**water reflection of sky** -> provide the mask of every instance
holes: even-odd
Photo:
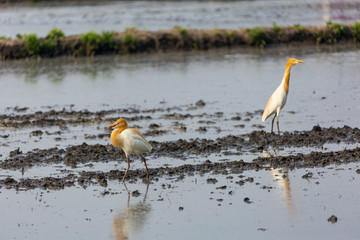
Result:
[[[338,47],[328,49],[308,47],[299,49],[275,48],[260,50],[223,50],[128,56],[113,56],[94,58],[65,58],[0,62],[0,113],[15,114],[8,107],[30,107],[29,111],[67,108],[97,110],[135,106],[141,109],[190,105],[202,98],[206,103],[205,107],[192,113],[209,113],[205,120],[215,121],[221,132],[209,125],[206,133],[197,132],[199,118],[183,120],[188,130],[149,138],[161,141],[195,137],[214,138],[225,135],[246,133],[254,130],[250,125],[260,123],[260,116],[256,116],[243,128],[233,128],[238,122],[230,121],[231,117],[263,109],[269,96],[279,83],[288,57],[296,57],[307,62],[293,68],[290,83],[290,94],[280,120],[283,131],[310,129],[317,124],[327,127],[348,125],[359,128],[360,93],[358,49],[343,50]],[[183,179],[165,177],[153,182],[148,190],[142,182],[128,184],[131,191],[139,190],[140,197],[129,196],[121,182],[109,181],[107,189],[92,184],[86,188],[75,187],[57,191],[34,190],[20,191],[1,189],[2,217],[0,221],[0,230],[4,239],[54,239],[59,236],[65,239],[114,239],[121,228],[124,237],[139,239],[357,239],[360,233],[358,226],[360,214],[356,207],[359,201],[358,162],[324,168],[302,169],[293,170],[275,169],[268,171],[246,171],[240,174],[219,175],[211,174],[187,176]],[[279,25],[289,25],[297,23],[304,25],[323,25],[325,20],[352,22],[359,19],[358,1],[318,1],[310,2],[297,1],[171,2],[132,2],[110,3],[110,7],[98,6],[43,8],[0,8],[0,23],[1,35],[13,36],[17,33],[35,32],[42,36],[53,27],[60,27],[67,34],[92,30],[120,30],[133,25],[150,30],[168,28],[178,25],[195,28],[271,26],[274,21]],[[86,134],[104,133],[104,126],[72,126],[61,134],[61,141],[54,140],[56,136],[43,134],[42,138],[29,137],[33,129],[1,130],[1,135],[9,135],[1,150],[3,160],[15,146],[26,152],[34,148],[65,147],[82,142],[108,144],[108,139],[85,139]],[[70,173],[78,174],[82,170],[92,171],[122,169],[127,165],[121,161],[117,163],[95,163],[90,167],[80,165],[73,170],[64,165],[32,167],[24,172],[8,170],[1,172],[2,177],[11,176],[17,179],[27,177],[62,176],[59,172],[65,169]],[[186,163],[198,164],[209,158],[212,162],[244,159],[249,162],[263,153],[257,152],[234,156],[215,154],[204,156],[189,156]],[[278,150],[281,156],[299,152],[341,150],[346,147],[357,147],[349,144],[325,144],[324,149],[312,148],[287,148]],[[152,159],[150,156],[149,167],[183,165],[185,160],[164,158]],[[165,128],[173,128],[173,120],[159,120],[162,113],[157,113],[152,120]],[[253,177],[255,181],[241,186],[235,182],[248,177]],[[327,223],[327,218],[334,214],[340,219],[336,224]],[[142,161],[135,160],[132,169],[143,169]],[[150,122],[137,121],[145,132]],[[309,171],[315,177],[307,180],[301,177]],[[208,178],[215,178],[219,181],[215,185],[206,183]],[[212,117],[215,112],[223,112],[223,118]],[[60,130],[55,126],[46,129],[51,132]],[[252,204],[243,202],[247,196]],[[127,230],[129,225],[134,227],[132,232]],[[265,125],[269,131],[269,120]]]
[[[289,56],[305,60],[305,64],[295,66],[292,70],[290,82],[290,92],[279,123],[288,131],[309,128],[317,124],[324,126],[341,126],[345,124],[355,127],[358,123],[359,99],[360,84],[356,77],[360,74],[358,65],[359,51],[341,51],[334,47],[332,50],[317,50],[312,47],[299,49],[275,48],[260,50],[222,50],[203,52],[170,53],[157,55],[117,56],[101,57],[93,59],[73,59],[67,58],[3,62],[0,66],[0,93],[2,97],[0,109],[18,106],[38,109],[45,106],[60,107],[74,105],[75,109],[88,109],[94,111],[112,108],[125,108],[131,106],[136,106],[141,109],[168,107],[191,104],[201,99],[207,103],[206,111],[230,114],[250,112],[263,109],[269,96],[281,81],[286,61]]]
[[[112,30],[123,31],[125,28],[135,26],[140,29],[153,30],[172,28],[177,25],[189,28],[205,29],[220,28],[228,28],[233,29],[260,26],[271,26],[275,22],[279,25],[291,25],[295,24],[310,25],[323,25],[330,20],[343,23],[351,23],[360,19],[359,0],[326,0],[304,1],[299,0],[285,1],[273,0],[271,1],[112,1],[104,2],[100,5],[96,4],[86,6],[58,3],[33,5],[20,7],[19,5],[5,6],[0,9],[0,24],[1,34],[6,36],[15,37],[17,33],[36,33],[41,36],[45,36],[50,29],[57,27],[61,29],[68,35],[81,33],[93,30],[100,32],[104,30]]]

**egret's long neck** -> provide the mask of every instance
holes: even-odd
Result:
[[[120,126],[115,129],[118,130],[118,134],[119,134],[127,128],[127,123],[126,125]]]
[[[111,134],[110,139],[112,143],[115,147],[121,148],[122,146],[122,142],[117,138],[121,133],[123,131],[128,127],[122,126],[124,127],[118,127],[113,130]]]
[[[290,70],[292,66],[288,64],[287,63],[286,67],[282,81],[281,85],[282,85],[286,93],[287,94],[288,94],[289,88],[290,71]]]

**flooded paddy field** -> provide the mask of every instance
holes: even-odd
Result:
[[[290,26],[294,24],[311,25],[324,25],[325,21],[331,20],[345,24],[354,22],[359,20],[360,0],[321,0],[307,1],[295,0],[287,1],[272,0],[270,1],[103,1],[99,2],[93,1],[76,1],[75,5],[73,1],[48,2],[44,1],[36,4],[4,4],[0,10],[0,23],[1,35],[14,38],[18,33],[23,34],[36,33],[40,36],[45,36],[51,29],[56,27],[62,29],[66,35],[79,34],[93,30],[100,32],[105,30],[123,31],[127,28],[134,26],[142,30],[157,30],[170,29],[176,26],[194,29],[206,29],[221,28],[234,29],[261,26],[271,27],[274,22],[279,25]]]
[[[131,56],[105,56],[93,58],[64,58],[0,62],[1,97],[0,203],[3,209],[0,227],[4,239],[100,239],[185,239],[240,239],[301,239],[305,238],[356,239],[359,233],[360,210],[356,207],[359,201],[360,153],[359,148],[360,136],[359,123],[360,99],[359,65],[360,51],[355,48],[332,46],[319,47],[309,46],[298,48],[282,46],[265,49],[221,49],[208,51],[155,54],[139,54]],[[108,126],[120,117],[125,118],[131,127],[138,127],[153,147],[152,153],[146,155],[150,176],[147,181],[143,162],[133,156],[125,186],[121,180],[126,168],[125,154],[110,145]],[[289,56],[306,61],[292,68],[289,96],[280,117],[281,136],[270,133],[271,121],[261,122],[262,111],[271,93],[279,85]]]

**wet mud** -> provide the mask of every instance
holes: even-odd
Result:
[[[291,154],[286,156],[266,155],[255,157],[251,162],[245,162],[242,158],[243,154],[250,153],[265,153],[271,148],[296,147],[321,147],[325,144],[333,143],[360,144],[360,129],[346,126],[338,128],[323,128],[317,125],[308,131],[285,132],[279,135],[262,130],[240,135],[229,135],[212,139],[202,138],[186,139],[179,139],[171,141],[149,141],[153,148],[152,153],[147,156],[149,160],[163,157],[182,160],[183,164],[173,167],[166,165],[154,168],[149,168],[150,180],[145,180],[146,175],[144,169],[130,169],[125,180],[134,182],[141,181],[149,182],[157,181],[161,178],[172,178],[181,179],[189,175],[210,173],[214,176],[219,175],[240,174],[245,171],[254,170],[270,170],[270,168],[285,168],[289,169],[321,167],[360,161],[360,147],[335,151],[315,151],[308,153]],[[30,135],[40,137],[44,135],[50,135],[61,136],[61,132],[78,124],[86,124],[101,123],[104,127],[104,133],[87,136],[97,139],[108,138],[111,131],[106,131],[105,126],[117,119],[112,114],[121,114],[132,112],[133,121],[152,119],[148,112],[157,112],[161,114],[161,119],[170,119],[186,131],[186,124],[179,124],[181,120],[195,116],[190,111],[185,114],[169,114],[167,109],[135,110],[127,110],[116,109],[112,110],[96,112],[82,111],[53,111],[30,113],[26,114],[26,110],[16,114],[0,115],[2,128],[41,127],[42,130],[31,131]],[[24,172],[38,166],[55,166],[59,164],[63,164],[71,169],[75,169],[81,164],[91,165],[97,163],[114,163],[125,160],[123,153],[109,144],[92,144],[84,143],[63,148],[54,147],[46,149],[35,149],[25,152],[18,148],[11,151],[0,163],[0,169]],[[76,173],[63,169],[58,177],[49,176],[40,178],[33,177],[16,179],[7,176],[0,179],[0,186],[4,188],[13,188],[19,190],[24,190],[36,188],[51,189],[62,189],[66,187],[81,186],[85,188],[90,185],[97,184],[106,188],[109,181],[120,181],[125,171],[116,169],[108,171],[87,171],[83,170]],[[165,131],[160,124],[150,123],[146,135],[153,135],[155,131]],[[220,162],[214,162],[207,159],[210,154],[226,157],[233,156],[236,160],[226,159]],[[239,121],[259,115],[260,110],[233,118],[232,121]],[[42,129],[55,125],[59,126],[62,130],[51,132]],[[201,120],[204,125],[217,126],[214,121]],[[237,183],[241,185],[251,182],[251,178],[239,180]],[[214,184],[218,181],[214,177],[207,180],[208,184]],[[193,158],[204,160],[199,164],[193,164]],[[307,174],[302,178],[310,179],[312,174]],[[222,116],[221,112],[210,115]],[[6,140],[8,134],[1,137]],[[194,107],[201,107],[201,103]]]

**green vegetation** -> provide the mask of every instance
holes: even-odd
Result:
[[[126,52],[136,52],[138,48],[140,40],[139,39],[136,35],[135,37],[135,32],[139,30],[134,26],[130,28],[126,28],[124,32],[126,34],[122,39],[122,41],[126,48]]]
[[[138,31],[138,30],[136,26],[133,26],[129,28],[125,28],[124,32],[131,32]]]
[[[62,30],[61,30],[57,28],[54,28],[47,34],[46,39],[51,39],[55,40],[57,39],[61,39],[65,37],[65,35]]]
[[[333,40],[335,41],[343,37],[347,34],[348,30],[348,28],[346,26],[339,23],[334,23],[331,21],[329,21],[325,23],[327,26],[333,29],[334,33]]]
[[[99,34],[94,31],[90,31],[80,36],[80,41],[82,42],[82,46],[80,48],[80,53],[84,54],[88,56],[90,55],[94,55],[100,49],[105,52],[115,51],[117,48],[117,43],[115,37],[115,32],[113,31],[104,31],[100,34]]]
[[[20,55],[30,56],[30,57],[34,56],[38,56],[41,54],[48,56],[54,56],[56,49],[57,41],[60,39],[65,37],[65,35],[60,29],[54,28],[47,35],[44,39],[39,39],[36,34],[18,34],[15,36],[19,39],[23,39],[24,41],[24,46]]]
[[[127,47],[128,52],[135,52],[137,48],[139,41],[138,37],[134,36],[132,33],[128,33],[124,36],[123,41],[124,45]]]
[[[231,42],[235,41],[234,40],[234,33],[236,32],[232,31],[227,31],[226,34],[227,39]]]
[[[187,29],[184,28],[179,26],[174,26],[174,30],[175,29],[179,31],[181,35],[186,36],[188,35],[188,33]]]
[[[317,42],[318,43],[325,42],[326,40],[325,34],[322,30],[318,30],[314,35]]]
[[[248,33],[250,37],[250,41],[251,45],[259,47],[264,47],[266,44],[266,35],[263,29],[264,28],[259,27],[255,27],[253,28],[245,30],[248,32]]]
[[[117,46],[115,36],[115,32],[113,31],[103,31],[100,37],[100,42],[101,48],[105,51],[113,51],[117,49]]]
[[[41,48],[42,43],[41,42],[37,36],[36,34],[25,34],[21,36],[24,41],[25,45],[24,49],[28,55],[33,56],[38,56]]]
[[[87,56],[95,54],[101,39],[100,35],[94,31],[90,31],[90,32],[85,33],[80,36],[80,40],[82,43],[82,47],[80,48],[81,52],[85,52],[85,53]]]
[[[55,55],[56,49],[57,43],[58,45],[58,40],[59,40],[65,37],[65,35],[62,30],[58,29],[59,28],[54,28],[49,32],[44,40],[43,40],[41,48],[42,49],[41,51],[46,55],[51,56]]]
[[[233,31],[227,31],[226,33],[226,37],[229,38],[233,38],[234,37],[234,33],[236,32]]]
[[[299,24],[295,24],[291,27],[298,29],[302,32],[305,32],[306,31],[305,27],[304,27]]]
[[[218,37],[221,37],[222,35],[223,34],[219,31],[216,31],[215,35]]]
[[[73,55],[84,55],[89,56],[102,53],[126,53],[144,51],[150,48],[155,49],[162,48],[161,44],[165,41],[170,40],[169,44],[164,47],[168,48],[177,47],[176,42],[173,38],[181,38],[182,47],[186,49],[190,48],[195,49],[207,49],[213,47],[234,45],[234,42],[245,45],[248,44],[258,47],[263,47],[273,42],[269,35],[276,38],[276,34],[285,36],[283,41],[312,41],[316,40],[317,43],[335,43],[340,40],[347,40],[354,39],[355,42],[360,42],[360,21],[355,23],[351,26],[327,21],[326,26],[305,28],[299,24],[292,25],[293,31],[284,31],[289,28],[280,27],[274,21],[272,29],[267,28],[257,27],[246,29],[245,36],[242,29],[236,30],[213,29],[209,30],[199,31],[194,34],[194,38],[187,37],[190,33],[187,29],[177,26],[173,28],[180,33],[175,36],[168,36],[162,33],[158,36],[156,32],[141,32],[135,26],[128,28],[122,33],[117,33],[113,31],[105,31],[98,33],[91,31],[78,36],[74,36],[64,39],[65,35],[62,30],[55,28],[50,31],[45,37],[40,38],[35,34],[17,34],[16,37],[21,40],[14,41],[14,44],[6,41],[1,41],[1,45],[12,49],[4,51],[3,59],[10,59],[45,56],[52,57],[66,54]],[[7,39],[11,39],[4,36],[0,36],[0,40]],[[162,38],[159,42],[159,36]]]
[[[283,29],[279,26],[275,23],[277,22],[273,22],[273,28],[272,26],[273,31],[280,35],[284,34],[283,33]]]
[[[356,22],[353,26],[351,30],[352,36],[353,34],[354,39],[356,42],[360,42],[360,22]]]

